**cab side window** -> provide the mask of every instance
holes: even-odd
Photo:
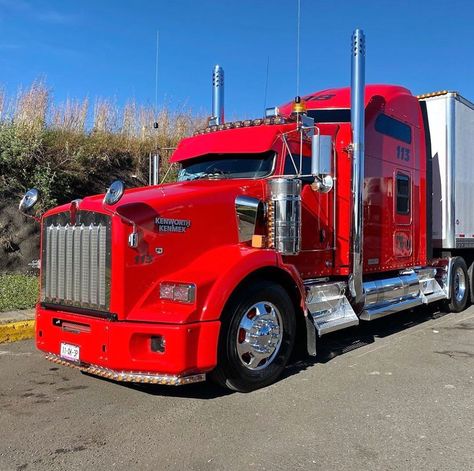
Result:
[[[284,175],[296,175],[297,171],[295,168],[299,169],[300,160],[299,155],[293,155],[294,165],[292,160],[290,156],[286,155],[284,170]],[[302,175],[311,175],[311,157],[307,156],[303,156],[303,162]],[[315,179],[312,177],[303,177],[302,180],[305,183],[312,183]]]
[[[410,213],[410,176],[400,173],[396,174],[396,209],[398,214],[406,215]]]

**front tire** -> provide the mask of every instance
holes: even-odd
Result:
[[[264,387],[276,381],[283,371],[291,354],[294,345],[296,329],[295,310],[292,302],[287,292],[280,285],[265,281],[257,281],[238,290],[231,298],[222,315],[221,333],[219,338],[218,359],[218,365],[211,375],[211,379],[223,386],[236,391],[247,392]]]
[[[452,263],[450,281],[449,279],[451,298],[447,305],[448,311],[457,313],[462,311],[466,308],[469,297],[469,281],[468,270],[465,262],[462,257],[455,257]]]

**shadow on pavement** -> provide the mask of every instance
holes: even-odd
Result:
[[[409,329],[430,320],[441,318],[448,314],[439,311],[439,306],[433,305],[430,306],[423,306],[410,310],[401,312],[369,322],[362,321],[360,325],[332,333],[324,336],[318,340],[316,357],[301,356],[300,358],[295,358],[293,363],[289,365],[281,379],[291,376],[300,372],[317,363],[327,363],[338,356],[373,343],[379,338],[383,338]]]
[[[317,356],[313,358],[301,352],[296,353],[291,362],[285,370],[279,381],[283,380],[300,372],[318,363],[326,363],[338,356],[373,343],[379,338],[383,338],[411,328],[430,320],[442,317],[447,314],[439,311],[439,305],[421,307],[389,316],[370,322],[363,322],[358,326],[328,334],[318,340],[317,351]],[[150,395],[176,397],[207,400],[234,394],[234,392],[220,387],[208,381],[204,383],[199,383],[178,387],[133,383],[120,383],[121,386]]]
[[[169,386],[138,383],[130,383],[118,382],[105,378],[97,378],[96,376],[86,373],[82,373],[85,375],[98,380],[110,382],[122,387],[138,391],[150,395],[165,397],[187,398],[194,399],[201,399],[205,400],[209,399],[213,399],[233,394],[233,391],[220,387],[209,381],[179,386]]]

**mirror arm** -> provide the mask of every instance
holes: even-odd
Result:
[[[22,214],[27,217],[34,220],[35,221],[39,224],[41,223],[41,217],[40,217],[33,215],[28,214],[22,211],[20,211],[21,213]]]

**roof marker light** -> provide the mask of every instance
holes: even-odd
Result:
[[[294,102],[292,110],[295,113],[305,113],[306,111],[306,106],[305,102],[300,96],[296,96]]]
[[[417,99],[422,99],[440,96],[445,95],[449,93],[452,93],[457,94],[457,92],[450,92],[447,90],[443,90],[441,91],[437,91],[429,93],[421,94],[422,95],[417,95]]]
[[[279,116],[279,108],[277,107],[269,107],[271,108],[266,108],[265,113],[265,118],[271,118],[277,116]]]

